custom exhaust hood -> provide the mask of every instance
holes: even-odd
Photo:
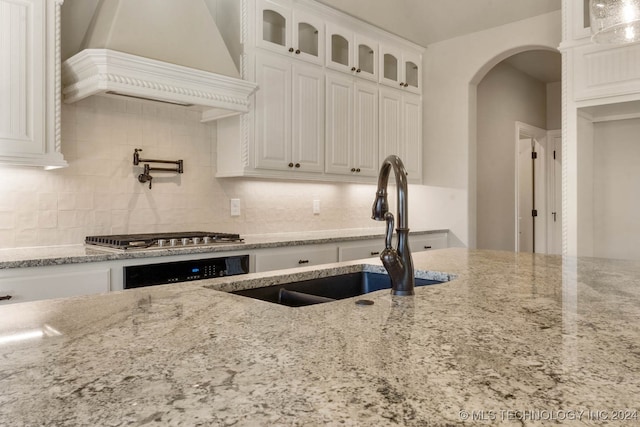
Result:
[[[249,111],[249,98],[256,88],[256,84],[241,79],[230,54],[204,0],[99,0],[82,44],[83,49],[65,61],[62,66],[63,99],[65,103],[72,103],[92,95],[125,96],[181,105],[202,110],[202,121],[214,120]]]

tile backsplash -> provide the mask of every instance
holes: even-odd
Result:
[[[381,226],[368,218],[375,189],[374,185],[331,183],[290,182],[215,178],[216,123],[200,123],[200,113],[180,107],[140,101],[94,96],[72,105],[62,105],[62,149],[69,168],[48,171],[26,168],[0,168],[0,248],[80,244],[86,235],[164,231],[205,230],[253,234]],[[132,164],[134,148],[142,148],[141,158],[184,160],[184,174],[156,172],[154,176],[152,189],[136,180],[143,168]],[[229,202],[233,197],[241,200],[241,213],[240,217],[230,217]],[[314,215],[312,209],[314,198],[321,201],[320,215]]]

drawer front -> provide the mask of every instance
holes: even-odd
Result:
[[[256,272],[261,272],[275,270],[292,268],[337,262],[337,246],[325,246],[316,248],[306,248],[302,247],[294,248],[279,248],[256,254],[255,260]]]
[[[339,261],[347,261],[370,258],[374,257],[378,258],[381,252],[384,248],[384,239],[378,239],[380,240],[371,241],[364,243],[354,244],[346,246],[339,246]]]
[[[436,234],[413,236],[409,236],[409,243],[411,251],[417,252],[435,249],[442,249],[448,247],[448,238],[446,233],[438,233]]]
[[[38,300],[95,294],[109,292],[110,284],[110,269],[102,269],[82,272],[6,277],[0,279],[0,305]]]

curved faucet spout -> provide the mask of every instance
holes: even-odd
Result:
[[[396,230],[398,238],[396,250],[390,251],[390,230],[387,228],[386,247],[381,256],[383,262],[392,282],[392,295],[414,295],[414,273],[413,264],[408,242],[408,191],[407,172],[399,156],[391,155],[384,160],[379,173],[376,197],[372,209],[372,219],[379,221],[386,220],[389,226],[387,191],[388,181],[391,169],[393,169],[396,180],[397,198],[397,208],[398,226]]]

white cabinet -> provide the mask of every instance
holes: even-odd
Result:
[[[370,258],[374,257],[378,258],[385,245],[384,239],[382,236],[381,238],[354,242],[348,242],[340,244],[338,250],[339,262]]]
[[[289,1],[267,0],[257,0],[256,7],[256,46],[303,60],[318,64],[322,63],[324,52],[324,22],[312,14],[298,9],[294,10]]]
[[[381,252],[385,246],[384,236],[379,238],[340,243],[338,249],[338,257],[340,262],[362,259],[373,258],[378,259]],[[436,249],[448,248],[448,235],[446,231],[441,232],[437,232],[425,234],[410,234],[408,241],[411,252],[417,252]],[[394,246],[395,244],[395,234],[394,236]]]
[[[448,247],[448,236],[447,232],[439,232],[435,233],[416,235],[410,235],[409,239],[409,243],[411,251],[416,252],[438,249],[443,249]]]
[[[377,67],[377,57],[378,43],[374,40],[340,26],[327,22],[326,25],[326,56],[325,63],[326,67],[339,71],[374,81],[378,80]]]
[[[259,250],[256,251],[255,258],[255,271],[260,272],[283,269],[324,264],[337,262],[337,249],[336,245],[330,244],[325,245],[315,245],[288,247]]]
[[[401,49],[386,45],[380,45],[380,82],[395,88],[406,90],[420,94],[422,89],[421,62],[421,55],[405,51]]]
[[[328,73],[326,81],[326,172],[346,175],[369,176],[377,176],[379,167],[378,148],[378,131],[377,127],[378,113],[378,87],[374,84],[337,73]]]
[[[256,55],[256,76],[259,88],[256,94],[255,109],[255,168],[302,172],[322,172],[324,168],[324,74],[321,68],[266,54]]]
[[[409,180],[413,183],[421,182],[421,147],[422,133],[420,67],[423,48],[314,0],[242,0],[242,78],[258,84],[249,113],[240,117],[219,120],[217,124],[217,164],[216,177],[247,177],[369,183],[375,182],[383,155],[399,154],[410,172]],[[381,96],[392,79],[381,76],[380,46],[392,46],[398,59],[394,89],[407,96],[400,99],[397,116],[381,115]],[[381,129],[391,135],[382,140]]]
[[[408,179],[412,182],[420,182],[422,178],[422,113],[421,96],[403,92],[398,90],[380,87],[380,96],[379,133],[380,157],[381,161],[391,154],[399,156],[402,160],[408,173]]]
[[[40,267],[8,270],[0,276],[0,304],[7,304],[47,299],[96,294],[110,292],[110,275],[111,269],[107,266],[88,265],[84,269],[73,265],[60,266]]]
[[[60,97],[59,16],[62,0],[0,0],[0,98],[0,164],[28,166],[37,166],[51,168],[68,166],[60,151]]]

